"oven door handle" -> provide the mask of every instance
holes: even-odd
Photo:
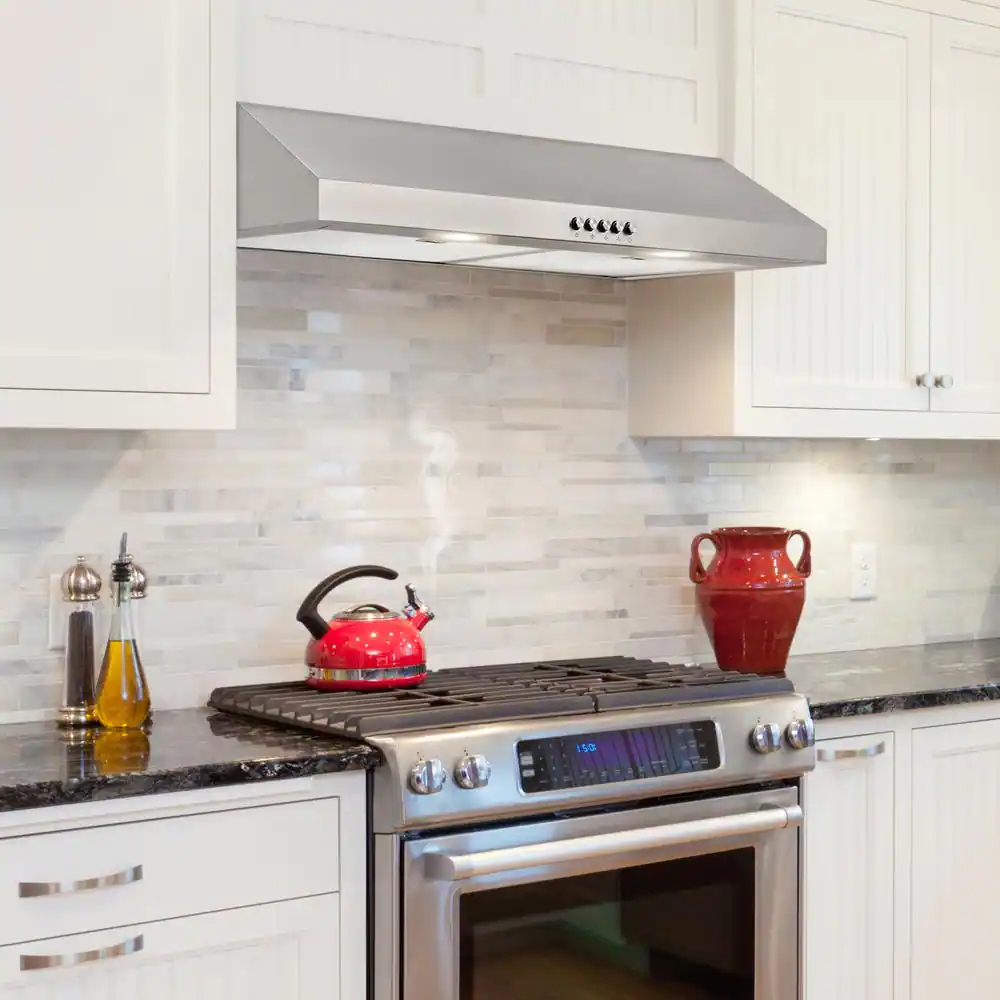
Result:
[[[620,854],[752,834],[771,832],[800,825],[803,818],[802,808],[794,805],[785,807],[765,806],[758,811],[700,819],[665,825],[600,834],[561,841],[553,841],[465,854],[429,851],[425,856],[426,872],[432,879],[454,881],[536,867],[569,863]]]

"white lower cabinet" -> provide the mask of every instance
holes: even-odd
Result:
[[[894,846],[893,792],[893,736],[892,732],[820,741],[816,768],[804,782],[804,966],[805,1000],[890,1000],[893,994],[893,868]]]
[[[915,730],[913,737],[912,861],[911,1000],[936,1000],[948,996],[995,994],[1000,982],[1000,719]]]
[[[218,1000],[339,1000],[339,896],[331,894],[315,897],[39,941],[0,949],[0,990],[4,995],[26,1000],[167,1000],[210,998]]]
[[[366,1000],[366,776],[360,771],[232,788],[222,788],[0,814],[0,996],[38,1000]]]

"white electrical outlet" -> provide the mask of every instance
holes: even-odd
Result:
[[[66,607],[61,590],[61,575],[52,573],[49,578],[48,649],[55,650],[65,650]]]
[[[877,597],[877,555],[875,543],[858,543],[851,546],[851,567],[850,600],[855,601],[872,600]]]

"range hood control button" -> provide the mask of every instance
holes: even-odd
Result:
[[[624,235],[629,236],[633,235],[634,230],[632,224],[629,222],[625,222],[622,227],[622,231]]]
[[[593,232],[595,227],[594,219],[588,217],[584,220],[583,227],[587,232]]]
[[[583,221],[580,216],[574,216],[570,221],[569,225],[572,231],[578,231],[582,228]]]
[[[608,230],[608,224],[606,220],[600,219],[597,223],[597,228],[598,232],[602,233],[606,233]]]
[[[610,229],[611,233],[615,234],[619,234],[621,230],[621,226],[617,220],[613,220],[610,224]]]

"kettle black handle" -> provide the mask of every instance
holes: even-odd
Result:
[[[295,619],[305,626],[314,638],[321,639],[329,630],[329,623],[318,613],[318,605],[333,589],[353,579],[364,577],[374,577],[390,580],[396,580],[399,574],[391,569],[376,565],[361,565],[344,569],[334,573],[319,583],[309,593],[300,606]]]

